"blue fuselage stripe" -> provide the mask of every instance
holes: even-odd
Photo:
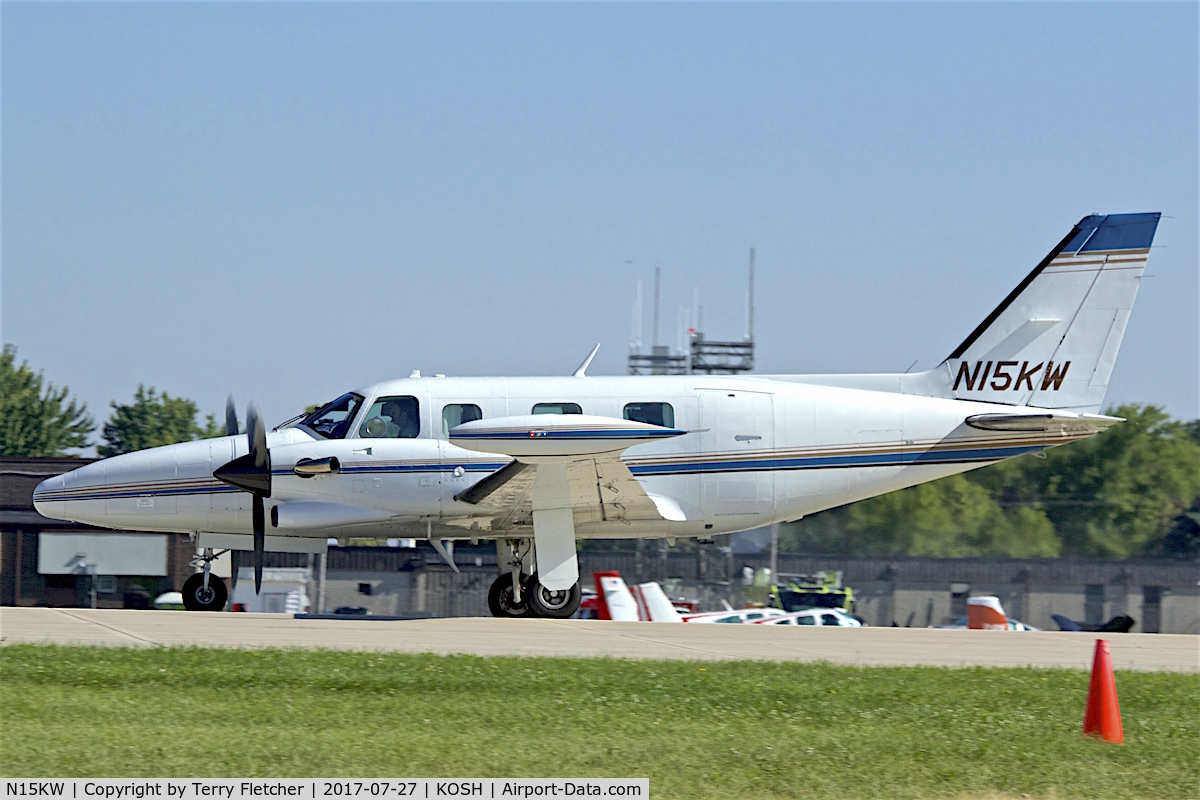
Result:
[[[750,471],[891,466],[987,461],[999,460],[1045,449],[1042,445],[997,448],[987,448],[945,451],[931,451],[904,453],[794,457],[763,457],[755,459],[740,459],[705,462],[677,463],[629,466],[634,476],[642,476]]]
[[[850,468],[963,463],[994,461],[1044,450],[1046,445],[1019,446],[933,451],[818,456],[737,458],[711,461],[681,462],[628,466],[634,476],[644,477],[707,473],[755,472],[759,471]],[[34,495],[37,502],[120,499],[230,493],[241,491],[231,486],[213,485],[199,487],[113,490],[97,487],[96,492],[84,494],[61,490]],[[349,465],[342,468],[341,473],[358,474],[384,473],[399,474],[454,472],[458,468],[471,473],[492,473],[506,466],[508,462],[475,462],[467,463],[375,465]],[[290,467],[273,470],[274,475],[292,475]]]
[[[608,438],[621,438],[642,439],[671,437],[683,434],[687,431],[673,430],[654,431],[613,429],[615,430],[580,430],[576,431],[532,430],[504,432],[467,432],[450,434],[450,439],[469,439],[498,440],[551,439],[562,440]]]

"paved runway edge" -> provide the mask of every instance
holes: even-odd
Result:
[[[0,611],[0,642],[6,645],[27,643],[149,647],[165,646],[314,648],[489,656],[602,657],[635,659],[815,661],[866,666],[1019,667],[1023,666],[1089,669],[1096,633],[972,631],[892,628],[780,628],[745,625],[679,625],[536,619],[454,618],[393,621],[297,619],[287,615],[3,607]],[[1117,670],[1200,672],[1200,636],[1132,633],[1106,635]]]

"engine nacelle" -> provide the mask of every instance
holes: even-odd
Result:
[[[544,414],[507,417],[473,421],[457,426],[449,431],[449,439],[454,445],[473,451],[504,454],[529,462],[562,460],[622,451],[632,446],[683,435],[689,431],[615,418],[583,415],[552,415]]]

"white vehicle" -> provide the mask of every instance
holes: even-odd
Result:
[[[571,377],[451,378],[413,376],[362,387],[268,432],[252,406],[242,436],[230,402],[226,437],[162,447],[101,460],[41,483],[32,499],[44,516],[127,530],[193,532],[203,569],[185,585],[184,602],[190,609],[221,609],[226,588],[208,567],[223,548],[253,550],[256,585],[260,581],[264,552],[325,552],[327,537],[422,538],[444,552],[446,540],[487,538],[496,542],[501,572],[489,592],[490,608],[498,616],[570,617],[580,598],[575,542],[578,538],[711,537],[776,523],[1087,437],[1122,420],[1098,414],[1160,215],[1130,214],[1084,217],[938,367],[914,374],[586,377],[593,352]]]
[[[730,609],[720,612],[710,612],[682,615],[683,622],[696,623],[751,624],[786,615],[787,613],[780,609],[770,608],[747,608],[745,609]]]
[[[183,602],[183,598],[181,592],[167,592],[156,597],[153,604],[154,608],[158,610],[187,610]]]
[[[251,568],[241,567],[238,572],[238,580],[230,602],[233,611],[298,614],[309,612],[311,605],[307,592],[307,585],[311,576],[306,568],[269,568],[264,570],[260,589],[253,584],[253,572]]]
[[[834,626],[841,627],[864,627],[860,621],[852,616],[838,609],[807,609],[802,611],[787,613],[777,617],[757,621],[753,624],[766,625]]]

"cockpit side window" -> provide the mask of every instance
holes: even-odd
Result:
[[[673,408],[669,403],[661,402],[643,402],[641,403],[630,403],[624,406],[623,415],[625,419],[670,428],[674,428],[674,415]]]
[[[356,412],[364,398],[360,395],[353,393],[348,393],[306,416],[299,424],[304,426],[323,437],[329,439],[343,439],[349,431]]]
[[[532,409],[532,414],[582,414],[581,408],[578,404],[570,402],[544,402],[535,404]]]
[[[372,404],[359,428],[358,435],[362,438],[416,438],[420,431],[418,399],[412,396],[389,396],[377,398]]]
[[[448,437],[449,430],[461,424],[482,419],[482,413],[480,407],[474,404],[449,404],[443,407],[442,421],[443,435]]]

